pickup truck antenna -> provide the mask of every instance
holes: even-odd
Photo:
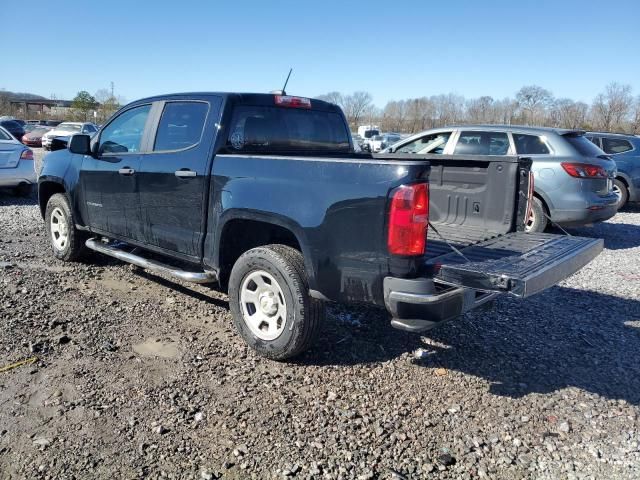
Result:
[[[290,70],[287,76],[286,80],[282,89],[282,94],[285,95],[286,95],[286,90],[285,90],[289,80],[290,76],[292,72],[292,68],[290,68]]]

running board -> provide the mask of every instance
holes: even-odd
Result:
[[[95,239],[91,238],[86,241],[86,246],[90,249],[98,252],[135,265],[153,272],[167,275],[187,282],[199,284],[217,282],[217,276],[211,272],[196,272],[183,270],[128,252]]]

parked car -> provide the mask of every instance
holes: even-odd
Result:
[[[615,161],[617,168],[617,174],[614,181],[614,190],[619,196],[618,208],[622,208],[628,201],[633,202],[640,202],[640,137],[635,135],[617,134],[597,132],[587,132],[587,137]]]
[[[39,203],[54,257],[66,261],[78,259],[87,248],[157,272],[195,283],[215,283],[227,290],[235,327],[246,342],[260,354],[277,360],[295,356],[310,346],[324,321],[325,301],[384,305],[391,314],[393,327],[415,332],[425,330],[495,298],[500,292],[526,298],[567,277],[594,258],[603,248],[603,240],[547,234],[530,235],[523,232],[531,197],[529,188],[531,160],[510,156],[456,156],[456,163],[445,157],[407,159],[405,155],[355,155],[345,116],[338,106],[310,98],[262,94],[203,93],[159,96],[136,101],[117,112],[94,138],[79,133],[70,137],[69,148],[47,154],[39,180]],[[439,235],[427,238],[427,225],[436,225]]]
[[[46,150],[50,150],[52,138],[57,137],[68,137],[74,134],[93,134],[97,132],[97,128],[93,123],[87,122],[63,122],[58,125],[48,132],[42,137],[42,145]]]
[[[28,146],[33,147],[42,147],[42,138],[44,134],[51,130],[51,127],[36,126],[37,128],[33,129],[25,134],[22,138],[22,143]]]
[[[21,139],[25,132],[23,126],[14,120],[0,120],[0,126],[10,133],[17,140]]]
[[[4,128],[0,126],[0,187],[5,188],[13,188],[16,194],[23,196],[30,194],[37,179],[33,152],[16,139]]]
[[[613,188],[616,171],[616,164],[584,136],[585,131],[535,127],[484,125],[462,125],[425,131],[411,137],[386,150],[395,153],[473,155],[479,154],[503,156],[514,155],[531,157],[533,161],[532,171],[535,177],[534,200],[526,231],[539,232],[545,231],[549,221],[567,227],[584,225],[606,220],[617,213],[618,198]]]
[[[396,143],[401,140],[401,136],[398,134],[388,134],[378,135],[371,138],[369,142],[371,152],[377,153],[386,148]]]

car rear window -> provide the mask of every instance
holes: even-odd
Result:
[[[520,155],[549,154],[550,152],[543,138],[539,136],[514,133],[513,137],[516,148],[516,153]]]
[[[5,120],[7,121],[2,121],[1,124],[4,127],[10,129],[17,129],[21,128],[21,125],[18,123],[12,120]]]
[[[5,132],[4,130],[0,130],[0,140],[13,140],[12,136]]]
[[[580,135],[565,135],[563,136],[581,155],[591,157],[597,157],[605,153],[593,143],[587,139],[587,137]]]
[[[342,116],[336,113],[323,111],[302,109],[258,106],[239,106],[234,109],[227,145],[227,149],[232,152],[271,153],[285,153],[290,152],[301,153],[317,151],[326,152],[350,152],[349,134]]]
[[[623,139],[603,137],[602,139],[604,152],[608,154],[614,154],[623,153],[629,151],[633,149],[633,147],[629,141]]]

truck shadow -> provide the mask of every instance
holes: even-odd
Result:
[[[633,248],[640,246],[640,226],[632,224],[604,222],[596,224],[592,227],[572,228],[567,231],[572,235],[593,238],[602,238],[605,242],[605,248],[612,250],[617,250]],[[561,230],[555,228],[549,231],[556,234],[565,234]]]
[[[525,301],[505,297],[499,300],[490,311],[470,313],[460,320],[449,323],[426,333],[424,337],[392,330],[383,312],[358,312],[351,314],[339,309],[331,313],[334,319],[318,346],[301,358],[300,363],[320,365],[343,365],[376,363],[404,357],[410,368],[444,369],[460,372],[487,380],[491,394],[518,398],[533,393],[544,394],[572,386],[611,399],[621,399],[636,405],[640,403],[640,302],[611,295],[563,287],[556,287]],[[419,348],[423,349],[419,359],[412,354]]]
[[[0,206],[23,206],[36,205],[38,202],[37,195],[35,192],[28,196],[18,196],[10,189],[0,188]]]

